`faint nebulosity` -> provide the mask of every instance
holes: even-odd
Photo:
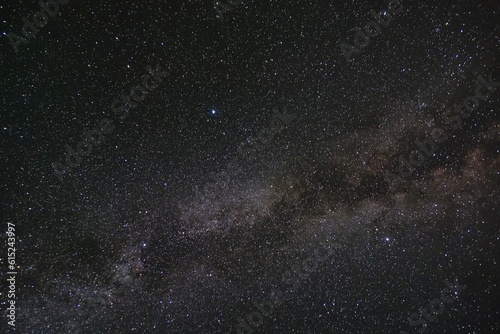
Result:
[[[7,223],[16,225],[16,329],[7,322],[7,280],[1,284],[2,333],[357,333],[500,333],[499,213],[500,6],[497,1],[400,1],[401,10],[368,41],[356,36],[368,22],[391,15],[389,1],[115,1],[61,1],[57,13],[30,38],[23,36],[23,17],[32,22],[40,4],[23,0],[0,4],[2,42],[0,55],[1,87],[2,175],[1,190],[3,201],[1,271],[7,278]],[[447,286],[445,281],[466,286],[439,314],[432,314],[432,304]],[[287,297],[267,315],[256,305],[275,298],[279,290]],[[87,150],[79,163],[67,165],[67,150]],[[355,49],[346,60],[344,43]],[[92,144],[91,152],[80,143],[86,140]]]

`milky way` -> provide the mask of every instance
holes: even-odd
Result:
[[[2,191],[5,205],[1,272],[7,277],[8,222],[16,224],[16,298],[8,298],[6,278],[1,286],[2,332],[31,333],[419,333],[498,333],[500,329],[498,194],[500,120],[498,116],[500,94],[498,4],[493,2],[446,1],[442,3],[400,1],[401,11],[393,12],[387,2],[185,1],[174,4],[149,0],[140,3],[66,2],[26,43],[11,38],[23,35],[23,16],[31,20],[41,5],[28,3],[2,4],[2,114]],[[361,42],[365,24],[379,20],[381,33]],[[15,300],[15,327],[8,323],[9,300]],[[79,153],[82,161],[72,163]],[[86,140],[92,152],[83,147]]]

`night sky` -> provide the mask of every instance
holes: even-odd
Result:
[[[0,272],[1,333],[189,333],[292,334],[349,333],[408,333],[499,334],[500,328],[499,136],[500,132],[500,2],[496,1],[371,1],[273,0],[99,1],[11,0],[0,3],[0,94],[2,237]],[[11,235],[15,236],[15,298],[9,298],[8,249]],[[15,323],[8,323],[10,301],[15,301]]]

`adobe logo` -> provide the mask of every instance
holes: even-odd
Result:
[[[21,30],[23,37],[18,35],[14,33],[7,33],[6,35],[14,49],[15,53],[18,53],[19,49],[19,45],[24,44],[28,44],[28,40],[34,38],[38,32],[40,28],[46,26],[49,21],[49,16],[53,18],[54,17],[59,14],[59,5],[63,5],[67,4],[71,0],[49,0],[45,2],[41,0],[38,3],[42,10],[38,11],[34,14],[32,18],[33,23],[25,17],[22,17],[23,26],[22,26]]]

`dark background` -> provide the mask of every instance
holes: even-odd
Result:
[[[213,333],[236,332],[237,318],[256,310],[251,302],[268,298],[272,287],[286,289],[280,275],[307,256],[321,242],[327,245],[335,240],[345,246],[302,283],[300,290],[255,332],[258,333],[415,333],[406,318],[439,296],[444,279],[461,281],[469,287],[427,328],[429,333],[499,333],[499,325],[498,134],[499,89],[455,131],[447,130],[449,138],[413,175],[394,186],[383,180],[386,172],[396,173],[399,155],[407,157],[415,147],[414,140],[427,138],[434,127],[443,127],[443,115],[474,92],[478,75],[498,81],[499,9],[497,1],[404,1],[403,11],[348,64],[339,47],[342,42],[353,44],[352,28],[364,26],[371,18],[369,11],[387,9],[385,1],[245,1],[219,21],[211,1],[69,1],[16,55],[5,33],[21,34],[22,16],[31,17],[39,8],[35,0],[1,3],[0,90],[2,232],[10,221],[16,224],[18,274],[17,331],[21,333]],[[240,145],[270,124],[274,109],[286,109],[297,117],[251,162],[244,163],[242,171],[231,176],[232,184],[211,198],[196,199],[194,189],[210,182],[209,173],[223,170]],[[115,131],[60,183],[50,165],[64,160],[65,144],[74,148],[84,130],[94,128],[104,116],[115,119]],[[170,74],[123,122],[117,122],[109,108],[112,101],[138,84],[146,66],[159,66]],[[7,306],[2,293],[2,311]]]

